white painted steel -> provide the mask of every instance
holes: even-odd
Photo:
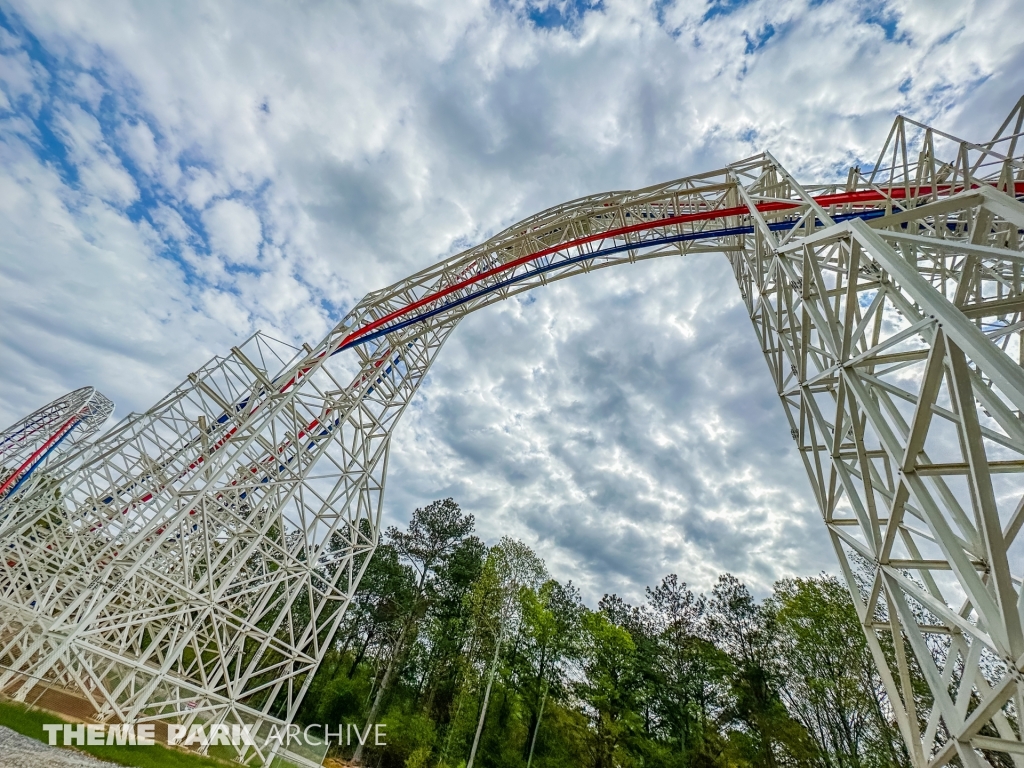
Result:
[[[1020,719],[1024,704],[1024,630],[1021,579],[1024,513],[1024,275],[1021,141],[1024,98],[990,143],[970,144],[900,116],[870,174],[852,168],[845,184],[802,186],[768,152],[711,172],[636,191],[591,196],[541,212],[473,248],[364,298],[317,347],[294,350],[259,335],[199,370],[148,412],[131,416],[73,459],[47,471],[60,497],[19,499],[21,510],[0,526],[0,545],[18,550],[0,569],[0,610],[3,614],[0,687],[24,699],[40,678],[82,694],[103,720],[262,724],[291,721],[377,542],[390,434],[450,332],[465,314],[538,285],[602,267],[667,255],[725,253],[730,262],[890,700],[891,711],[916,765],[1024,765]],[[342,353],[359,371],[343,385],[330,355],[370,322],[393,328],[403,307],[420,302],[417,312],[436,314]],[[643,228],[657,219],[731,209],[725,219],[700,218]],[[876,192],[876,201],[832,204],[815,197]],[[664,241],[719,229],[713,238]]]
[[[85,445],[113,412],[113,403],[95,388],[87,386],[74,390],[42,407],[0,433],[0,520],[12,506],[16,497],[24,497],[31,493],[33,485],[45,474],[39,471],[57,463]]]

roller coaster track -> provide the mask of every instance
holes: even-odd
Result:
[[[23,700],[43,686],[72,692],[89,704],[97,721],[256,724],[264,738],[238,755],[271,761],[277,747],[264,737],[271,726],[291,722],[377,543],[391,433],[447,338],[464,315],[533,288],[596,269],[664,256],[726,255],[746,306],[903,739],[914,766],[1024,766],[1024,591],[1022,587],[1024,504],[1024,181],[1022,98],[990,142],[970,143],[904,117],[898,117],[872,169],[851,168],[844,183],[801,184],[767,151],[721,169],[638,190],[594,195],[550,208],[463,252],[363,298],[317,346],[298,349],[259,335],[201,368],[147,412],[131,416],[87,446],[44,467],[47,481],[15,487],[40,461],[4,478],[0,498],[0,673],[0,690]]]

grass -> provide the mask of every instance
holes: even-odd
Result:
[[[151,746],[114,745],[110,746],[83,746],[74,748],[106,761],[136,768],[224,768],[229,765],[238,768],[238,764],[192,754],[181,750],[172,749],[158,744]],[[0,701],[0,724],[26,736],[45,742],[48,737],[42,727],[44,723],[62,723],[66,722],[55,715],[18,704]]]

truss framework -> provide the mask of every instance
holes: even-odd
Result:
[[[37,471],[87,443],[89,438],[97,432],[113,411],[113,402],[89,386],[74,390],[44,406],[0,433],[0,501],[17,493],[27,494],[30,490],[25,484],[35,482],[41,475]]]
[[[226,357],[213,360],[146,413],[131,415],[75,460],[49,469],[47,488],[60,487],[61,497],[38,493],[14,499],[0,529],[5,559],[0,565],[0,608],[5,620],[0,640],[0,687],[24,700],[42,680],[80,694],[98,720],[130,722],[249,725],[265,738],[272,724],[290,723],[376,544],[390,433],[451,328],[431,330],[385,360],[367,363],[348,386],[342,385],[321,363],[301,364],[308,356],[258,334]],[[268,762],[277,743],[264,740],[255,749]]]
[[[667,255],[726,253],[750,315],[913,764],[1024,765],[1024,631],[1021,577],[1024,513],[1024,306],[1022,98],[990,143],[973,144],[899,117],[872,172],[851,169],[846,184],[802,186],[767,152],[716,171],[637,191],[590,196],[541,212],[473,248],[364,298],[317,347],[293,350],[260,335],[207,365],[145,414],[132,415],[84,452],[46,469],[59,494],[26,491],[2,500],[0,606],[7,628],[0,637],[0,688],[24,698],[41,679],[79,691],[103,720],[267,724],[291,721],[376,544],[391,431],[461,316],[519,292],[593,269]],[[343,386],[328,360],[344,351],[357,373]],[[260,743],[259,755],[269,761],[273,748]]]

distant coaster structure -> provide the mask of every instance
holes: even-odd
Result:
[[[238,759],[272,761],[279,743],[265,738],[271,726],[291,723],[377,544],[391,433],[449,335],[466,314],[557,279],[650,258],[721,253],[728,258],[890,702],[891,712],[915,766],[1024,766],[1024,592],[1020,576],[1024,552],[1024,247],[1024,97],[989,142],[971,143],[902,116],[896,119],[873,169],[850,168],[845,184],[800,184],[768,151],[710,172],[635,191],[600,194],[558,205],[514,225],[481,244],[363,298],[319,344],[296,349],[260,334],[205,365],[145,413],[130,415],[110,431],[49,461],[31,484],[32,467],[0,477],[0,690],[22,701],[44,688],[77,696],[100,721],[255,725],[263,740],[238,750]]]

